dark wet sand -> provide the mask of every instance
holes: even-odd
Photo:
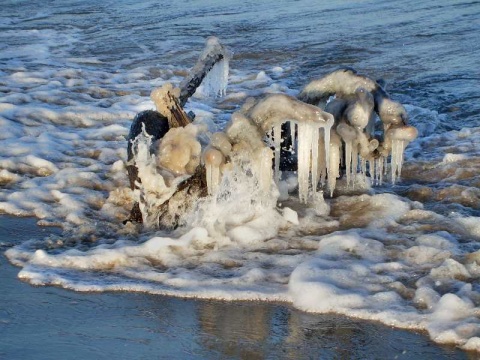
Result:
[[[0,359],[171,359],[405,359],[476,359],[478,354],[470,354],[451,347],[442,347],[435,344],[424,334],[395,329],[375,323],[355,320],[340,316],[307,314],[283,305],[254,302],[231,302],[188,300],[138,293],[78,293],[53,287],[34,287],[17,279],[19,269],[11,265],[5,257],[0,256]],[[33,237],[45,237],[56,229],[36,227],[36,219],[0,216],[0,248],[2,255],[7,248]]]

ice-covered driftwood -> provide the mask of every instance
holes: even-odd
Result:
[[[135,140],[143,133],[150,137],[150,146],[149,153],[154,155],[157,150],[160,139],[163,139],[170,129],[186,126],[192,121],[182,108],[188,99],[192,96],[203,81],[206,91],[218,95],[224,94],[228,75],[228,63],[230,55],[227,49],[214,36],[207,39],[205,48],[195,65],[186,77],[181,83],[179,88],[175,88],[170,84],[166,84],[162,87],[152,91],[151,97],[155,104],[156,111],[150,110],[144,111],[136,115],[132,123],[128,137],[127,160],[127,170],[131,189],[138,192],[142,187],[142,181],[135,156],[136,152],[134,148]],[[144,200],[140,198],[134,205],[127,221],[143,222],[141,204]],[[182,187],[187,189],[192,180],[186,179]]]
[[[242,107],[232,115],[224,130],[210,135],[203,126],[193,123],[182,107],[202,81],[206,91],[215,95],[224,95],[228,70],[228,53],[216,38],[209,38],[206,48],[195,66],[177,89],[169,83],[153,91],[151,96],[158,110],[139,113],[133,122],[129,138],[128,153],[129,162],[127,167],[131,186],[139,200],[133,209],[129,220],[142,221],[149,227],[174,228],[185,221],[184,217],[204,197],[209,195],[213,198],[229,192],[224,188],[236,180],[232,173],[244,173],[254,187],[267,194],[280,185],[282,170],[293,164],[297,173],[299,201],[305,203],[318,200],[317,191],[326,187],[331,197],[335,189],[341,166],[345,166],[346,184],[352,186],[359,173],[365,177],[368,171],[375,182],[381,182],[387,159],[391,155],[392,183],[400,176],[405,146],[417,136],[416,128],[407,125],[407,115],[403,106],[389,97],[381,84],[350,69],[338,70],[308,84],[296,98],[283,94],[269,94],[257,99],[248,99]],[[201,145],[198,139],[201,133],[210,138],[210,143]],[[379,137],[375,124],[377,114],[383,126]]]

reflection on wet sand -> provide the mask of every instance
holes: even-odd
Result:
[[[263,304],[259,304],[255,307],[245,306],[232,306],[226,303],[201,302],[199,306],[198,314],[199,324],[202,331],[201,338],[204,345],[210,350],[217,351],[221,354],[227,357],[234,357],[244,359],[261,359],[265,358],[267,354],[264,347],[270,335],[270,322],[272,307]],[[217,340],[223,338],[222,342]]]
[[[16,277],[16,269],[0,258],[0,270],[3,275],[0,279],[0,358],[11,359],[23,358],[62,359],[176,359],[393,359],[477,359],[477,353],[470,354],[451,347],[441,347],[431,341],[425,334],[393,329],[373,322],[359,321],[336,315],[319,315],[302,312],[280,304],[253,302],[229,302],[190,300],[140,293],[79,293],[53,287],[32,287],[19,281]],[[39,228],[34,224],[37,220],[0,216],[0,245],[2,250],[31,237],[45,236],[55,231],[51,228]]]
[[[212,301],[200,301],[197,306],[199,327],[198,343],[211,354],[216,354],[211,358],[260,359],[270,358],[295,359],[347,359],[374,358],[393,359],[431,358],[446,355],[450,358],[466,358],[452,347],[440,348],[424,336],[413,332],[392,329],[372,322],[362,322],[334,315],[317,315],[306,313],[280,305],[269,305],[255,302],[227,303]]]

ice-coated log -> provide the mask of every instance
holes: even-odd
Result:
[[[359,75],[353,68],[343,68],[330,73],[319,79],[314,80],[309,83],[303,88],[298,97],[302,101],[311,104],[325,103],[330,96],[335,95],[339,97],[349,96],[353,95],[358,88],[363,88],[368,92],[374,92],[379,86],[375,81],[365,76]]]
[[[206,46],[195,65],[180,85],[180,92],[167,83],[165,88],[159,92],[152,92],[152,98],[156,104],[158,111],[145,111],[138,114],[134,119],[128,137],[128,159],[127,170],[132,190],[137,188],[136,184],[142,183],[143,173],[138,168],[134,154],[135,150],[132,142],[142,133],[142,127],[151,138],[152,143],[163,138],[171,127],[185,126],[191,121],[182,109],[187,100],[191,97],[210,71],[219,62],[223,62],[214,69],[215,73],[205,88],[210,89],[214,88],[213,84],[219,85],[215,95],[224,94],[228,75],[228,61],[231,55],[215,36],[207,39]],[[143,222],[142,216],[147,216],[140,212],[140,205],[137,201],[133,206],[130,216],[126,221]],[[183,189],[189,189],[186,193],[190,193],[193,199],[193,188],[201,197],[205,192],[201,191],[201,182],[193,180],[194,186],[185,185]],[[189,174],[195,172],[197,180],[199,177],[198,167],[194,169],[194,162],[189,161],[184,169]],[[164,215],[160,215],[159,223],[162,217],[172,216],[172,219],[178,219],[178,213],[173,210],[167,210]],[[179,189],[176,195],[181,198],[184,191]],[[169,204],[165,209],[172,209]],[[152,146],[150,153],[154,151]],[[183,172],[182,167],[179,172]]]
[[[152,91],[150,96],[156,107],[157,111],[168,119],[169,126],[170,128],[181,127],[187,126],[191,121],[180,105],[178,98],[180,91],[178,88],[173,88],[172,83],[166,83],[161,87],[157,88]]]
[[[354,127],[359,130],[364,130],[368,125],[372,121],[374,105],[374,100],[373,95],[364,88],[360,87],[356,89],[354,94],[351,99],[349,99],[347,107],[344,113],[344,118],[348,123]]]
[[[260,128],[266,133],[277,124],[282,124],[287,121],[291,120],[298,124],[304,122],[314,123],[319,127],[333,126],[333,116],[312,105],[304,103],[290,96],[283,94],[270,94],[256,102],[247,112],[247,116]]]

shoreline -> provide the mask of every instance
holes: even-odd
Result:
[[[83,293],[50,286],[33,286],[18,279],[18,268],[12,265],[2,256],[0,266],[3,275],[0,286],[4,289],[0,297],[0,357],[7,359],[44,359],[59,358],[68,359],[94,357],[98,359],[110,359],[113,355],[118,359],[161,357],[189,359],[244,358],[263,358],[267,357],[300,359],[316,357],[422,359],[473,359],[475,354],[470,354],[450,346],[440,346],[429,339],[424,333],[393,328],[374,322],[353,319],[333,314],[323,315],[307,313],[294,309],[287,304],[250,301],[227,301],[178,298],[144,293],[123,292]],[[0,247],[3,253],[7,248],[33,237],[45,237],[57,231],[52,228],[43,228],[36,225],[37,219],[0,215]]]

